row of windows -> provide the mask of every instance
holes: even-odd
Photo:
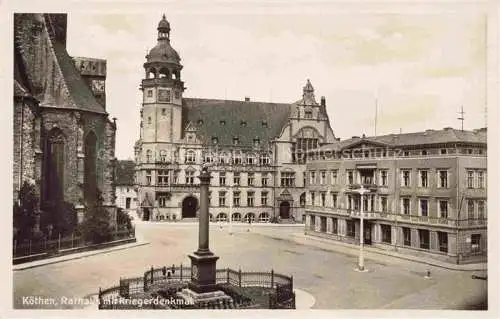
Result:
[[[233,137],[232,142],[233,145],[240,145],[240,141],[239,137]],[[258,138],[254,138],[253,141],[253,146],[259,146],[260,144],[260,139]],[[219,141],[218,137],[214,136],[213,136],[211,140],[214,145],[218,144],[219,142]]]
[[[416,234],[417,235],[416,242],[418,242],[418,248],[429,250],[430,248],[430,231],[426,229],[417,229]],[[390,225],[380,224],[381,236],[380,241],[387,244],[393,244],[393,227]],[[437,231],[437,249],[442,252],[447,253],[448,251],[448,232]],[[414,247],[413,243],[412,229],[407,227],[402,227],[403,239],[403,246]],[[470,252],[479,252],[481,248],[480,246],[481,238],[481,234],[472,234],[470,238]],[[355,222],[350,220],[346,220],[346,236],[353,238],[355,237]],[[337,218],[332,218],[332,224],[331,232],[334,234],[338,234],[339,230],[338,222],[339,222]],[[326,217],[320,216],[320,231],[326,232]],[[311,214],[310,223],[310,229],[315,230],[316,222],[315,216]]]
[[[179,184],[179,176],[180,170],[157,170],[156,173],[156,185],[160,186],[164,186],[174,184]],[[185,170],[185,184],[194,184],[195,178],[195,170]],[[270,178],[272,178],[272,174],[268,173],[263,173],[260,177],[260,186],[268,186],[269,184]],[[251,172],[247,173],[246,184],[248,186],[256,186],[256,178],[254,173]],[[231,186],[227,184],[226,172],[219,172],[219,186]],[[241,176],[239,172],[234,172],[232,182],[233,180],[232,186],[241,186]],[[146,185],[152,185],[152,170],[146,170]]]
[[[366,196],[363,203],[363,211],[377,211],[385,213],[389,212],[388,205],[388,196],[379,196],[377,201],[376,196],[372,195],[370,197]],[[484,219],[486,212],[486,202],[483,200],[467,199],[467,217],[470,219]],[[447,199],[436,199],[436,205],[439,218],[448,218],[449,206],[451,202]],[[319,192],[319,203],[316,199],[316,193],[311,191],[310,196],[312,205],[320,204],[323,208],[327,206],[327,192]],[[410,215],[412,208],[412,203],[411,198],[407,197],[400,198],[400,210],[402,214]],[[429,216],[429,206],[430,200],[421,198],[418,201],[418,216]],[[347,208],[358,211],[360,208],[361,200],[359,196],[355,196],[347,195]],[[331,192],[329,206],[333,208],[339,208],[338,194],[334,192]]]
[[[347,170],[347,184],[353,184],[357,183],[364,184],[376,184],[380,186],[388,186],[388,170],[384,170],[372,171],[363,171]],[[467,170],[467,188],[484,188],[486,179],[484,170]],[[418,187],[423,188],[429,188],[433,179],[431,170],[427,169],[418,169]],[[318,181],[320,185],[326,185],[328,172],[325,170],[321,170],[317,175],[317,171],[309,171],[309,184],[314,186]],[[447,169],[439,169],[436,173],[436,183],[438,188],[448,188],[450,175]],[[400,174],[400,186],[405,187],[412,187],[413,183],[412,178],[412,169],[401,169]],[[338,184],[338,170],[329,170],[330,180],[330,184],[334,185]]]
[[[241,192],[236,191],[232,193],[232,207],[241,207]],[[246,205],[247,207],[251,207],[255,206],[255,191],[247,191],[246,194],[246,200],[247,198]],[[226,196],[228,192],[224,191],[218,191],[218,202],[219,206],[223,207],[227,205]],[[260,195],[261,202],[261,206],[268,206],[268,191],[263,191]],[[209,192],[209,202],[211,202],[211,192]]]
[[[202,156],[203,163],[210,163],[231,164],[236,165],[244,163],[248,165],[269,165],[271,162],[271,157],[269,153],[255,154],[247,154],[243,155],[238,152],[232,155],[228,153],[224,153],[220,154],[208,152]],[[184,157],[184,163],[196,163],[197,159],[196,153],[192,150],[188,150]],[[151,150],[146,150],[146,162],[150,163],[154,162],[154,158]],[[160,151],[159,156],[160,162],[166,162],[168,158],[166,151]],[[178,156],[176,153],[174,156],[174,162],[178,162]]]
[[[398,149],[396,150],[384,148],[359,148],[357,149],[348,149],[340,151],[331,150],[319,151],[312,151],[308,152],[307,157],[312,160],[348,159],[377,158],[401,158],[413,156],[430,156],[455,154],[472,155],[484,155],[486,150],[479,148],[454,149],[443,148],[439,149],[417,150],[402,150]]]

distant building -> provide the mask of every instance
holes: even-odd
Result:
[[[483,261],[487,258],[487,152],[486,129],[467,131],[446,128],[442,130],[428,130],[424,132],[368,137],[356,137],[318,148],[307,165],[307,182],[306,233],[355,244],[359,243],[359,234],[361,199],[357,190],[363,185],[372,191],[364,196],[363,204],[364,214],[365,243],[383,249],[430,257],[456,263]]]
[[[130,213],[134,213],[131,215],[134,215],[137,209],[137,193],[135,189],[135,165],[134,161],[130,160],[121,160],[117,162],[116,169],[116,192],[117,200],[116,198],[117,207],[122,208],[125,212]]]
[[[143,102],[141,107],[140,138],[135,145],[135,153],[138,195],[140,212],[144,220],[151,220],[196,218],[199,206],[198,175],[203,164],[211,165],[212,178],[210,193],[211,218],[215,221],[227,221],[231,213],[234,221],[258,221],[265,222],[280,217],[283,222],[302,221],[305,202],[304,184],[305,176],[305,152],[335,140],[326,110],[326,101],[322,97],[320,104],[316,101],[313,87],[309,81],[303,86],[302,97],[297,102],[289,104],[254,102],[249,98],[239,101],[183,97],[184,83],[181,79],[180,57],[170,44],[170,25],[164,16],[158,26],[158,43],[147,55],[144,65],[145,77],[142,81]]]
[[[79,221],[83,219],[85,209],[84,203],[95,198],[97,189],[101,192],[104,199],[104,204],[111,213],[111,221],[115,220],[114,156],[116,124],[108,118],[104,97],[104,86],[106,75],[106,60],[83,58],[73,59],[66,51],[67,14],[14,14],[14,129],[13,192],[16,200],[21,186],[26,181],[33,184],[40,199],[39,208],[50,216],[56,206],[63,202],[74,204],[78,212]],[[85,68],[77,67],[78,63],[85,64]]]

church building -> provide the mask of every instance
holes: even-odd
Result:
[[[13,140],[14,144],[13,165],[13,194],[16,201],[21,186],[26,182],[34,186],[36,194],[40,201],[37,205],[41,212],[50,215],[59,204],[66,203],[76,207],[79,221],[83,219],[86,203],[94,200],[98,191],[102,194],[105,205],[110,212],[112,221],[116,210],[114,178],[116,122],[109,119],[105,102],[106,61],[101,59],[71,57],[66,50],[67,14],[29,14],[14,14],[14,93]]]
[[[196,218],[199,207],[199,190],[197,177],[203,165],[209,165],[212,176],[210,191],[210,209],[212,221],[227,221],[231,215],[233,221],[248,221],[265,222],[273,220],[302,222],[304,216],[305,200],[305,167],[307,151],[336,140],[326,110],[326,102],[324,96],[317,103],[312,83],[307,79],[299,101],[291,103],[254,102],[247,98],[242,101],[184,97],[185,86],[181,76],[182,70],[181,58],[171,45],[170,25],[164,15],[157,27],[158,43],[147,53],[141,87],[143,100],[140,112],[140,139],[135,143],[136,183],[138,195],[138,211],[144,220],[174,220]]]

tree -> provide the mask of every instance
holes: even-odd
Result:
[[[100,191],[97,189],[96,195],[96,199],[88,203],[87,204],[86,211],[83,222],[80,225],[79,230],[84,238],[86,242],[91,242],[95,244],[101,243],[111,240],[111,235],[110,218],[109,213],[103,205],[103,198]]]
[[[36,194],[34,185],[26,181],[25,181],[22,186],[18,194],[19,203],[14,203],[13,212],[13,221],[14,227],[17,231],[17,238],[22,239],[31,238],[33,234],[33,229],[36,224],[37,216],[38,212],[37,205],[39,199]]]

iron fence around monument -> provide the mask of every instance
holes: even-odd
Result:
[[[228,268],[216,269],[216,283],[220,285],[228,285],[239,288],[252,287],[261,287],[273,290],[269,295],[269,306],[272,309],[287,308],[294,308],[295,302],[295,294],[293,291],[293,276],[288,276],[276,273],[272,269],[270,272],[258,271],[238,271]],[[148,270],[144,272],[143,276],[131,278],[120,278],[119,286],[114,287],[103,290],[99,289],[99,309],[119,309],[110,300],[117,297],[129,298],[135,295],[141,295],[157,288],[163,284],[174,283],[187,283],[191,281],[191,268],[181,264],[177,266],[152,267]]]

